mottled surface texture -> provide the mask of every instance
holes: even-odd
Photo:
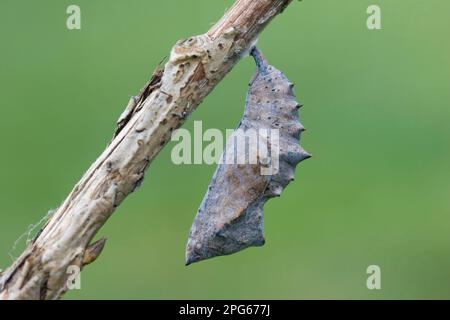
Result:
[[[251,52],[257,64],[257,70],[251,82],[247,97],[244,116],[237,129],[241,129],[246,132],[255,130],[259,133],[260,129],[279,130],[279,168],[270,175],[261,174],[263,167],[268,164],[260,160],[255,164],[234,164],[224,161],[217,168],[191,229],[186,251],[186,264],[188,264],[217,256],[231,254],[251,246],[261,246],[265,243],[263,231],[263,206],[269,198],[280,196],[283,190],[294,178],[296,165],[303,160],[311,156],[299,146],[300,133],[305,130],[299,121],[299,112],[300,104],[296,102],[292,84],[282,73],[267,62],[255,47]],[[231,149],[236,150],[236,145],[231,138],[226,146],[226,150],[221,159]],[[267,143],[270,150],[270,140],[263,139],[258,139],[258,148]],[[255,151],[250,148],[245,148],[247,160],[250,152]]]

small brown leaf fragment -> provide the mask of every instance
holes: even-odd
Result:
[[[104,237],[89,245],[86,249],[83,257],[83,261],[82,262],[83,266],[87,265],[95,261],[101,253],[103,250],[107,239]]]

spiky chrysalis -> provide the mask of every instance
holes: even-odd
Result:
[[[280,195],[283,190],[294,178],[295,167],[301,161],[311,156],[299,146],[300,134],[304,129],[299,120],[299,112],[300,104],[296,102],[292,83],[278,70],[269,64],[255,47],[251,53],[255,60],[257,69],[249,87],[244,115],[235,132],[227,144],[221,161],[214,175],[191,228],[186,250],[186,264],[218,256],[231,254],[251,246],[261,246],[265,243],[263,231],[263,206],[268,199]],[[246,137],[245,150],[240,150],[236,145],[236,132],[257,132],[257,146],[251,146],[250,138]],[[226,160],[237,151],[237,156],[231,157],[236,162],[232,163]],[[243,164],[236,161],[241,155],[247,162]],[[265,149],[269,157],[264,157],[258,152]],[[249,162],[256,151],[256,163]],[[277,141],[271,139],[275,134],[279,136]],[[263,172],[271,166],[269,174]],[[272,157],[275,153],[277,158]]]

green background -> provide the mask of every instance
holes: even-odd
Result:
[[[271,63],[283,71],[296,85],[296,92],[305,106],[301,111],[302,122],[309,130],[302,136],[302,144],[314,157],[298,166],[296,181],[289,186],[281,198],[272,200],[265,206],[266,246],[184,267],[184,249],[190,227],[215,167],[206,165],[175,166],[170,159],[170,150],[176,143],[170,143],[151,165],[142,188],[126,200],[98,234],[109,237],[105,249],[98,261],[82,272],[82,289],[70,291],[65,298],[194,298],[370,298],[450,298],[450,107],[450,43],[448,38],[450,2],[443,0],[305,0],[293,2],[260,36],[259,45]],[[2,0],[0,4],[0,81],[1,103],[0,130],[1,140],[0,175],[0,268],[4,269],[12,262],[8,254],[17,238],[50,209],[57,207],[112,136],[115,122],[131,95],[136,94],[146,81],[156,65],[178,39],[205,32],[233,2],[204,0],[126,1],[112,0],[42,1]],[[237,65],[191,117],[184,127],[192,130],[194,120],[203,120],[203,128],[234,128],[242,114],[248,82],[254,70],[253,59],[247,58]],[[66,9],[69,4],[79,4],[82,14],[82,30],[71,31],[66,28]],[[375,3],[382,7],[382,31],[368,31],[366,8]],[[382,273],[382,290],[368,290],[366,268],[373,264],[380,265]],[[12,254],[20,255],[24,241]]]

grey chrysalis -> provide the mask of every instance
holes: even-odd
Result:
[[[262,246],[265,242],[263,232],[263,206],[268,199],[281,195],[284,188],[293,180],[296,164],[311,156],[299,146],[300,135],[304,128],[299,121],[299,111],[300,105],[296,102],[292,83],[278,70],[268,64],[256,46],[251,52],[257,67],[248,91],[244,115],[235,132],[257,132],[257,146],[252,148],[250,141],[246,139],[244,152],[236,147],[235,134],[227,143],[222,159],[214,175],[192,226],[186,249],[186,265],[217,256],[231,254],[251,246]],[[266,145],[272,156],[278,149],[277,158],[263,157],[257,153],[257,163],[230,163],[226,160],[231,151],[237,152],[237,157],[244,156],[247,160]],[[270,132],[271,138],[274,131],[278,136],[277,142],[260,132]],[[272,167],[271,174],[264,174],[264,169],[276,162],[276,166]]]

